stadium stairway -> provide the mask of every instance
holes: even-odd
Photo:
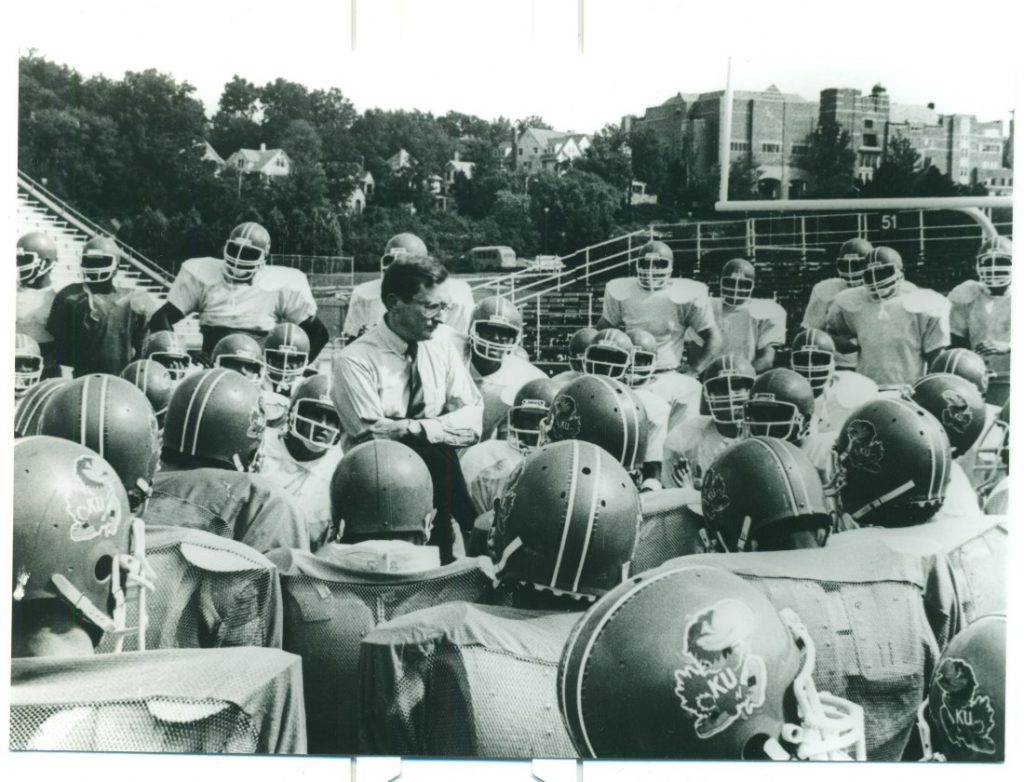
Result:
[[[74,209],[23,173],[19,171],[16,215],[17,237],[33,231],[43,232],[57,244],[58,260],[51,274],[54,290],[81,280],[80,259],[83,247],[91,237],[106,233]],[[165,302],[172,277],[125,243],[117,240],[124,254],[115,277],[115,284],[122,288],[138,288],[146,291],[161,304]],[[177,323],[174,330],[182,335],[190,348],[199,347],[202,343],[197,317],[192,315]]]

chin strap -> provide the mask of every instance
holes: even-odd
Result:
[[[133,553],[115,556],[112,573],[117,574],[124,571],[126,587],[137,587],[138,625],[132,628],[126,627],[127,603],[118,575],[113,576],[111,589],[115,604],[113,621],[114,627],[110,632],[116,635],[114,653],[122,652],[125,637],[129,634],[136,634],[138,651],[145,651],[148,620],[146,603],[148,591],[154,591],[156,575],[145,556],[145,524],[142,519],[135,517],[132,524]]]
[[[947,759],[944,754],[935,752],[931,740],[931,728],[927,718],[927,710],[929,701],[926,698],[918,708],[917,715],[917,724],[922,750],[922,761],[945,762]]]
[[[815,646],[806,628],[796,613],[789,608],[779,610],[779,615],[792,634],[804,656],[804,662],[793,684],[801,725],[784,724],[781,733],[782,740],[795,746],[797,760],[866,760],[866,752],[863,709],[859,705],[826,692],[818,692],[811,677],[815,666]],[[766,744],[765,752],[770,751]]]

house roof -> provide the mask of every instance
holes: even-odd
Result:
[[[261,169],[275,157],[279,154],[286,154],[283,149],[277,148],[278,149],[256,150],[243,148],[238,150],[235,154],[239,155],[252,164],[257,169]]]
[[[210,159],[221,165],[224,165],[224,160],[216,151],[209,142],[204,140],[202,143],[204,148],[204,153],[203,155],[204,159]]]
[[[456,171],[460,171],[467,176],[471,176],[475,163],[469,161],[453,160],[449,160],[447,166]]]

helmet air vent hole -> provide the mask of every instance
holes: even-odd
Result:
[[[589,467],[583,467],[582,470],[582,474],[586,475],[590,475],[591,473],[591,468]]]

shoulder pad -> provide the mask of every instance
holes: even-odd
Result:
[[[361,283],[353,288],[351,295],[351,299],[380,299],[381,279],[374,279]]]
[[[634,393],[641,400],[649,419],[657,421],[660,420],[667,420],[671,407],[667,401],[658,395],[646,388],[641,387],[634,389]]]
[[[609,295],[616,300],[627,300],[641,290],[635,278],[629,277],[624,277],[611,280],[606,284],[605,291],[605,295]]]
[[[918,288],[903,295],[903,305],[907,312],[918,314],[926,314],[935,317],[948,316],[951,306],[951,301],[931,289]]]
[[[833,390],[835,401],[845,409],[851,410],[872,400],[878,395],[879,391],[877,383],[863,374],[850,371],[836,372],[834,376]]]
[[[949,293],[948,298],[953,305],[966,305],[971,303],[977,299],[982,295],[984,289],[981,283],[975,280],[968,280],[959,284]]]
[[[268,265],[264,267],[256,277],[255,283],[262,289],[272,291],[283,290],[292,290],[308,288],[308,280],[302,271],[288,267]]]
[[[761,320],[766,320],[783,321],[787,319],[787,314],[784,308],[774,300],[768,299],[751,299],[749,302],[749,310],[751,315],[755,318]]]
[[[811,297],[826,298],[833,298],[841,292],[849,288],[845,281],[839,278],[830,278],[817,282],[813,287],[811,293]]]
[[[210,257],[187,259],[182,265],[178,275],[187,273],[206,285],[211,285],[224,280],[224,260]]]
[[[866,289],[862,287],[855,287],[840,292],[834,300],[834,305],[848,312],[858,312],[869,302],[869,295]]]
[[[684,304],[708,298],[709,292],[707,285],[696,280],[675,278],[670,281],[669,293],[671,301],[676,304]]]

